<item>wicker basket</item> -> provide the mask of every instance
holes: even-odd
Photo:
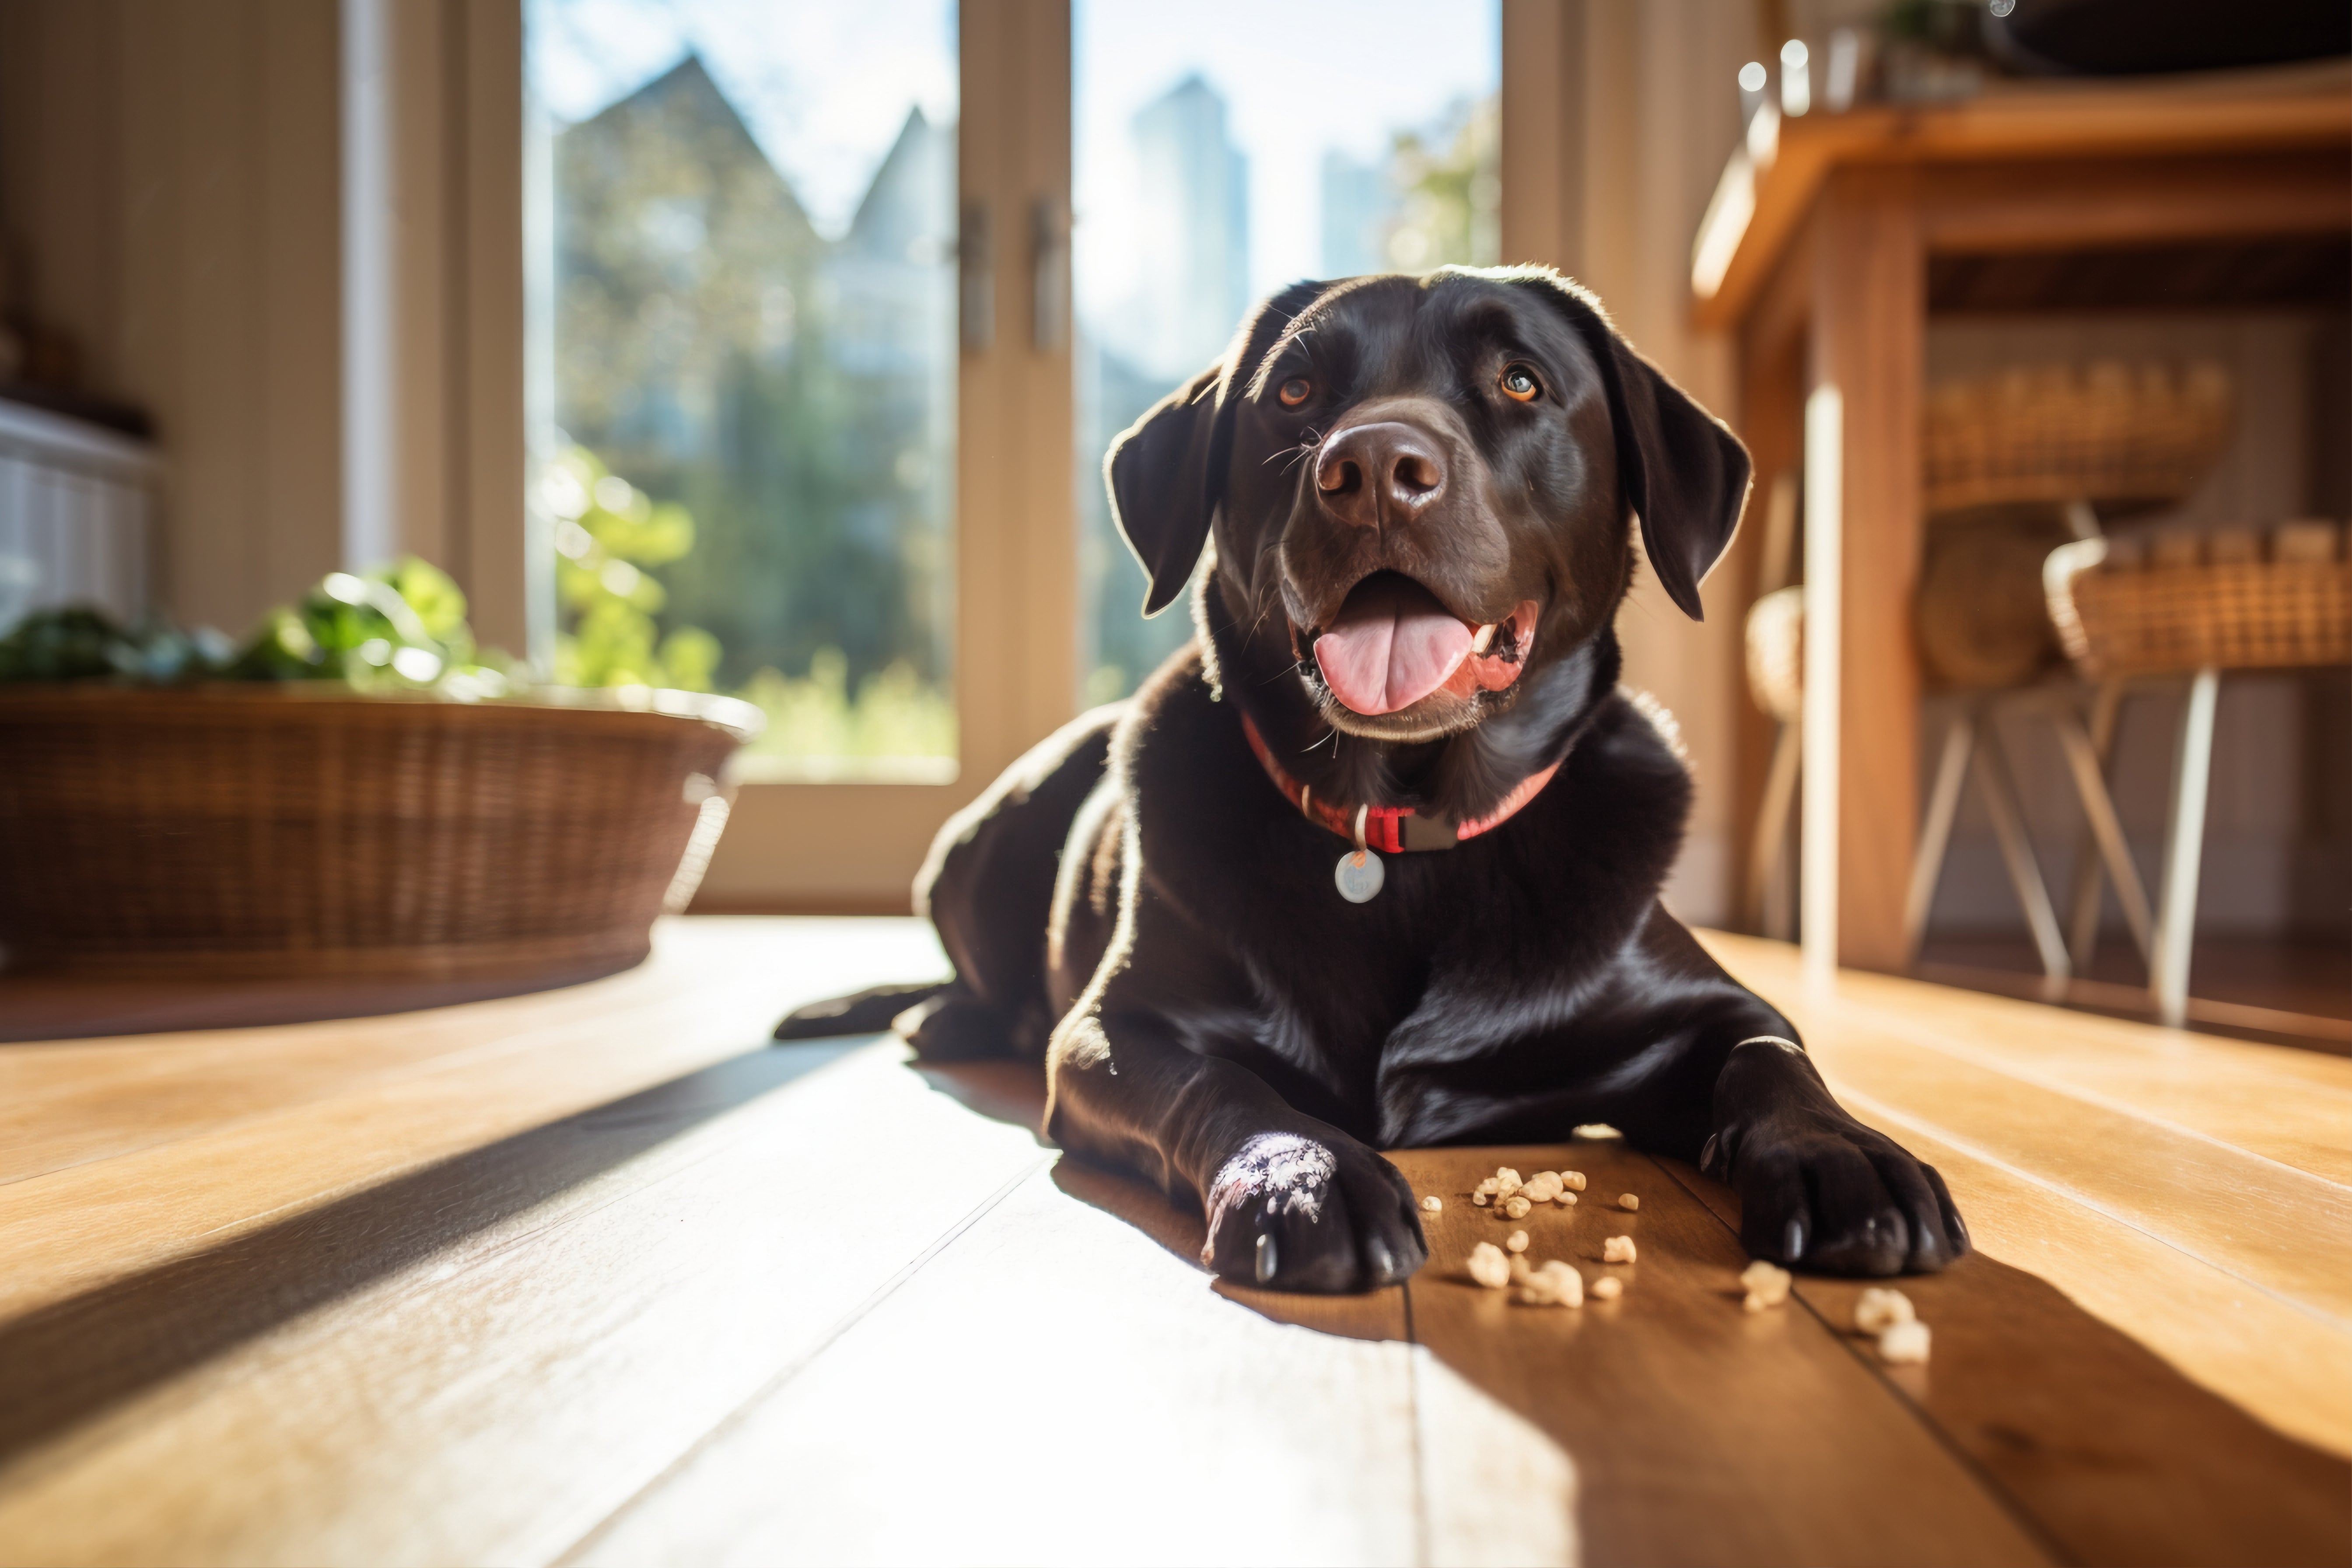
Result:
[[[2230,374],[2217,363],[2199,363],[2179,368],[2101,362],[2080,368],[2058,365],[2017,368],[1986,377],[1941,384],[1929,390],[1924,436],[1924,503],[1929,513],[2010,502],[2167,501],[2186,496],[2211,471],[2231,435],[2233,396]]]
[[[2063,546],[2050,556],[2044,574],[2051,615],[2069,656],[2091,679],[2189,671],[2207,667],[2234,669],[2352,664],[2352,562],[2232,561],[2116,570],[2104,567],[2108,541],[2095,539]]]
[[[725,816],[716,781],[728,756],[760,727],[758,710],[733,700],[661,691],[632,705],[612,692],[557,693],[546,702],[478,704],[355,696],[338,687],[218,685],[173,691],[68,685],[0,689],[0,939],[15,965],[170,976],[410,978],[579,977],[637,963],[674,880],[691,880]]]

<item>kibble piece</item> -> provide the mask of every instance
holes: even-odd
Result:
[[[1622,1279],[1615,1276],[1604,1276],[1595,1281],[1591,1289],[1591,1293],[1595,1299],[1603,1300],[1615,1300],[1622,1294],[1623,1286]]]
[[[1611,1263],[1631,1263],[1636,1260],[1636,1247],[1632,1237],[1625,1236],[1610,1237],[1604,1240],[1603,1261]]]
[[[1558,1194],[1556,1201],[1559,1205],[1564,1207],[1574,1206],[1578,1202],[1577,1196],[1573,1192],[1563,1191]]]
[[[1759,1259],[1751,1262],[1739,1277],[1740,1282],[1748,1292],[1742,1306],[1752,1314],[1786,1302],[1793,1276],[1767,1260]]]
[[[1474,1205],[1480,1206],[1487,1206],[1490,1202],[1490,1194],[1483,1190],[1473,1194]]]
[[[1498,1190],[1499,1183],[1496,1177],[1490,1176],[1482,1180],[1475,1190],[1476,1194],[1484,1195],[1491,1195]]]
[[[1585,1176],[1581,1172],[1561,1172],[1561,1178],[1564,1185],[1572,1191],[1580,1192],[1586,1190],[1588,1184]]]
[[[1439,1196],[1433,1194],[1423,1197],[1421,1207],[1426,1212],[1434,1214],[1442,1211],[1444,1205],[1442,1200]]]
[[[1504,1253],[1490,1242],[1480,1242],[1471,1250],[1466,1266],[1471,1278],[1481,1286],[1490,1289],[1503,1289],[1509,1283],[1511,1270]]]
[[[1927,1325],[1913,1318],[1891,1324],[1878,1336],[1877,1348],[1882,1359],[1891,1364],[1920,1364],[1928,1362],[1930,1348],[1930,1331]]]
[[[1517,1299],[1524,1305],[1580,1308],[1583,1300],[1583,1288],[1580,1274],[1571,1266],[1556,1259],[1546,1262],[1541,1268],[1531,1271],[1518,1292]]]
[[[1632,1212],[1639,1209],[1639,1195],[1630,1193],[1620,1194],[1618,1201],[1619,1206],[1625,1211]]]
[[[1509,1218],[1516,1220],[1524,1218],[1531,1211],[1532,1205],[1525,1196],[1514,1195],[1505,1203],[1505,1211]]]
[[[1522,1188],[1522,1194],[1533,1203],[1540,1204],[1551,1201],[1565,1190],[1557,1173],[1539,1173]]]
[[[1880,1335],[1895,1325],[1916,1321],[1916,1314],[1912,1303],[1899,1289],[1870,1287],[1862,1292],[1856,1302],[1853,1321],[1855,1330],[1864,1334]]]
[[[1512,1253],[1524,1253],[1528,1244],[1528,1236],[1525,1230],[1514,1230],[1506,1239],[1506,1247]]]
[[[1525,1284],[1531,1277],[1530,1268],[1523,1253],[1512,1253],[1508,1258],[1509,1278],[1514,1284]]]

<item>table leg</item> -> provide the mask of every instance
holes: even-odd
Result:
[[[1925,351],[1925,252],[1907,170],[1850,168],[1832,176],[1816,209],[1809,353],[1811,382],[1840,388],[1843,411],[1838,728],[1837,951],[1842,964],[1899,971],[1906,960],[1906,918],[1918,816],[1917,731],[1920,678],[1912,618],[1922,543],[1921,419]]]

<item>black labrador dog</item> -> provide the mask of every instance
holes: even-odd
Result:
[[[1863,1276],[1941,1268],[1970,1243],[1938,1173],[1838,1107],[1784,1016],[1729,977],[1657,900],[1683,834],[1692,787],[1666,716],[1621,687],[1612,619],[1633,574],[1633,519],[1667,594],[1696,619],[1701,580],[1734,534],[1750,476],[1739,442],[1629,347],[1589,294],[1544,269],[1449,270],[1291,286],[1255,312],[1223,360],[1156,406],[1114,445],[1107,473],[1120,528],[1151,578],[1146,614],[1167,607],[1192,580],[1197,636],[1129,701],[1080,718],[1035,749],[941,830],[916,890],[955,965],[952,983],[879,990],[801,1010],[778,1029],[782,1038],[900,1027],[927,1058],[1021,1054],[1050,1069],[1046,1133],[1073,1153],[1126,1166],[1207,1211],[1206,1262],[1223,1276],[1293,1290],[1349,1291],[1401,1280],[1427,1258],[1413,1194],[1378,1146],[1562,1140],[1578,1123],[1610,1122],[1638,1146],[1692,1161],[1736,1188],[1752,1255]]]

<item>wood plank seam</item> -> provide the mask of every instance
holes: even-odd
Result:
[[[2234,1157],[2254,1160],[2297,1180],[2314,1182],[2339,1192],[2352,1191],[2352,1186],[2149,1110],[2109,1096],[2099,1090],[2073,1083],[1997,1057],[1979,1056],[1930,1026],[1906,1031],[1906,1041],[1973,1068],[2017,1079],[2061,1098],[2076,1100],[2208,1145]]]
[[[1037,1173],[1053,1163],[1057,1152],[1043,1152],[940,1236],[922,1251],[821,1334],[805,1352],[783,1366],[638,1489],[614,1505],[599,1523],[552,1560],[557,1568],[580,1561],[613,1526],[642,1500],[652,1496],[754,1410],[766,1404],[830,1349],[834,1344]]]
[[[2242,1286],[2336,1331],[2352,1331],[2352,1322],[2247,1276],[2225,1261],[2208,1257],[2176,1239],[2151,1229],[2095,1199],[2073,1191],[2000,1157],[1965,1136],[1910,1116],[1849,1087],[1839,1087],[1838,1097],[1866,1120],[1878,1124],[1891,1123],[1935,1139],[2036,1189],[2079,1206],[2235,1280]]]
[[[1433,1558],[1430,1515],[1430,1482],[1427,1456],[1423,1438],[1423,1402],[1421,1385],[1422,1363],[1413,1321],[1413,1279],[1408,1277],[1402,1289],[1406,1351],[1406,1385],[1411,1439],[1411,1468],[1414,1488],[1412,1511],[1415,1562],[1422,1568],[1430,1568]]]
[[[1925,1430],[1931,1439],[1990,1495],[2017,1524],[2053,1562],[2072,1564],[2079,1561],[2034,1513],[1927,1410],[1887,1375],[1885,1363],[1864,1350],[1861,1342],[1833,1322],[1801,1289],[1791,1290],[1791,1299]],[[1650,1164],[1687,1195],[1738,1242],[1737,1229],[1672,1167],[1644,1154]]]

